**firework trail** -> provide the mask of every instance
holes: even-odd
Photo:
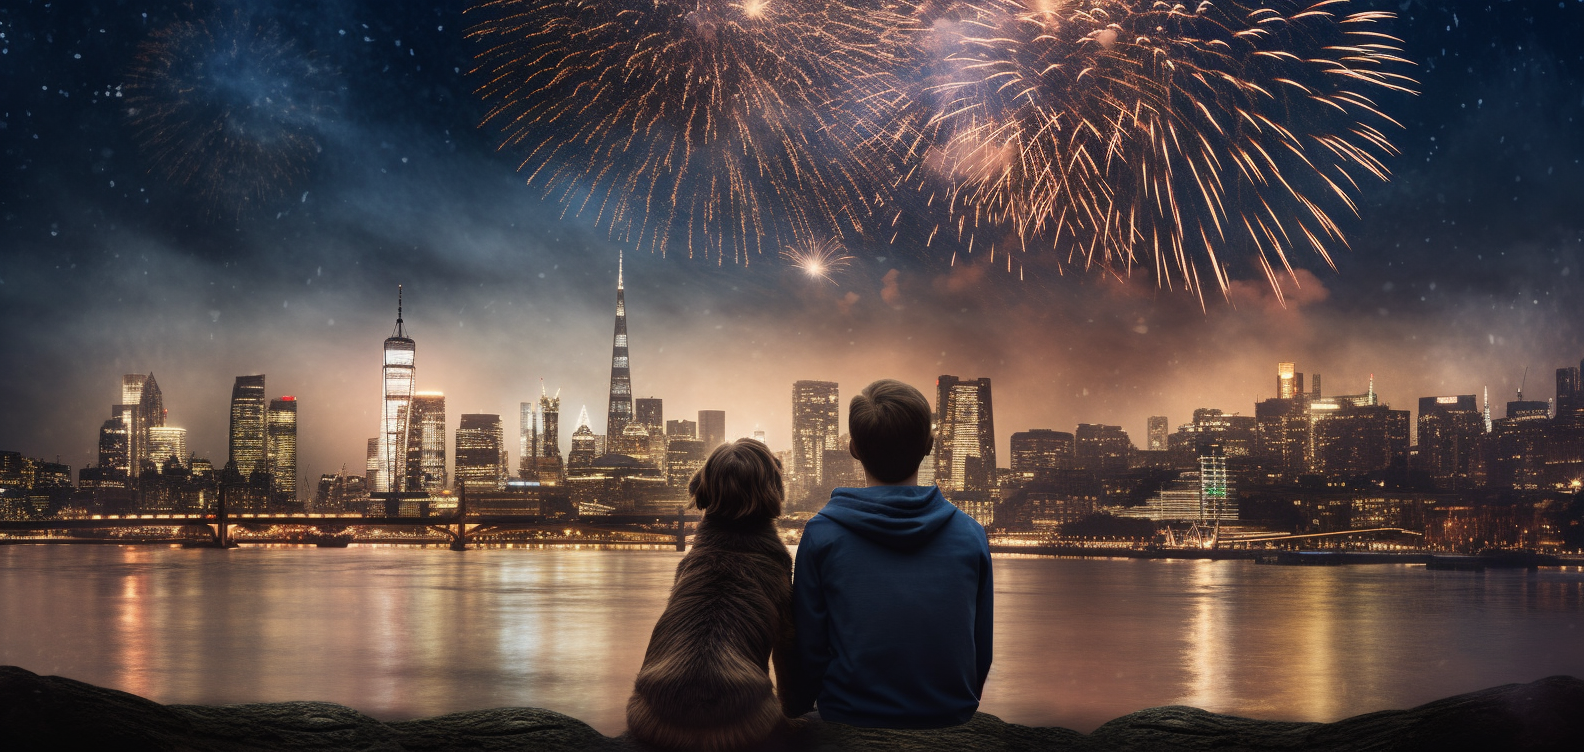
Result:
[[[1347,12],[1348,0],[1322,0],[1313,4],[1202,2],[1195,7],[1143,0],[973,0],[921,7],[920,24],[930,28],[919,47],[929,76],[885,134],[918,162],[903,178],[922,188],[952,219],[942,229],[973,246],[976,234],[1026,251],[1048,244],[1069,263],[1125,275],[1137,263],[1152,263],[1159,285],[1180,284],[1203,299],[1202,274],[1226,290],[1229,252],[1253,255],[1279,296],[1278,265],[1291,275],[1291,252],[1307,246],[1330,263],[1329,246],[1346,243],[1327,206],[1353,211],[1358,176],[1389,177],[1381,158],[1396,153],[1380,128],[1393,122],[1370,96],[1382,91],[1408,92],[1414,82],[1392,70],[1402,64],[1397,40],[1373,28],[1390,13]]]
[[[169,180],[198,192],[212,210],[242,212],[247,206],[276,199],[304,176],[321,147],[317,135],[319,122],[333,110],[335,92],[327,88],[335,73],[300,51],[271,23],[255,20],[239,11],[194,21],[178,21],[158,31],[140,46],[126,85],[127,115],[149,165]]]
[[[782,250],[781,257],[791,265],[799,269],[808,277],[834,283],[833,275],[845,270],[854,257],[845,254],[845,250],[838,239],[833,238],[825,241],[817,241],[798,246],[790,246]]]
[[[479,21],[467,34],[481,44],[476,73],[484,78],[478,92],[492,105],[483,123],[503,132],[502,149],[524,154],[518,169],[573,213],[589,213],[619,241],[664,252],[673,240],[684,240],[688,254],[747,261],[749,252],[857,231],[879,205],[891,174],[854,145],[875,139],[862,130],[901,95],[895,76],[913,24],[908,14],[876,0],[491,0],[468,10]]]

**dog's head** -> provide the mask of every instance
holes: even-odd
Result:
[[[784,493],[780,462],[761,441],[745,438],[717,447],[690,480],[688,490],[696,506],[709,517],[724,520],[742,520],[780,517]]]

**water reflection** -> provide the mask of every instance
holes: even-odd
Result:
[[[226,551],[107,546],[0,546],[0,662],[123,689],[169,703],[224,703],[310,699],[343,703],[384,719],[511,705],[547,706],[579,717],[607,734],[621,731],[623,708],[654,621],[661,612],[679,553],[660,550],[491,549],[466,552],[395,547],[237,549]],[[996,658],[982,707],[1013,722],[1089,729],[1138,708],[1177,703],[1257,717],[1322,720],[1420,703],[1449,694],[1561,673],[1584,675],[1584,643],[1577,628],[1584,610],[1584,571],[1430,572],[1419,566],[1273,567],[1240,562],[1092,560],[998,557]]]

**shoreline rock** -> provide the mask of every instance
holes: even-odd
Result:
[[[1325,724],[1254,720],[1179,706],[1151,708],[1116,718],[1087,735],[1063,728],[1019,726],[982,713],[960,727],[915,731],[862,729],[827,723],[807,723],[769,746],[779,752],[865,750],[892,752],[945,749],[977,751],[1064,750],[1095,752],[1114,750],[1437,750],[1454,749],[1575,750],[1584,738],[1584,679],[1556,676],[1525,684],[1511,684],[1447,698],[1406,710],[1385,710]],[[344,706],[320,702],[261,703],[223,706],[164,705],[124,692],[7,666],[0,668],[0,738],[7,749],[228,750],[371,750],[449,752],[454,750],[631,751],[643,749],[627,737],[606,737],[576,718],[538,708],[506,708],[472,711],[409,721],[382,722]]]

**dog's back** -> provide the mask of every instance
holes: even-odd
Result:
[[[790,621],[790,557],[776,534],[773,520],[726,525],[714,524],[706,516],[691,551],[681,561],[666,610],[656,624],[627,709],[628,726],[634,738],[664,748],[714,751],[740,749],[765,739],[786,721],[766,669],[771,653]]]

